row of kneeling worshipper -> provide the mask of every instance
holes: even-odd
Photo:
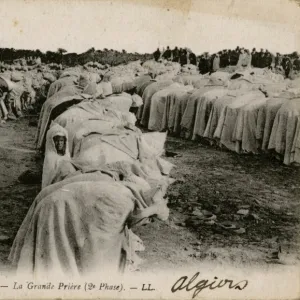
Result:
[[[273,153],[286,164],[300,164],[300,77],[293,80],[285,79],[282,75],[274,73],[268,69],[250,68],[231,73],[218,71],[209,75],[178,75],[172,79],[157,81],[149,80],[140,84],[137,89],[143,100],[143,104],[139,109],[136,115],[140,125],[152,131],[167,131],[172,134],[195,140],[199,138],[206,139],[213,143],[239,153],[252,153],[257,154],[263,151]]]
[[[111,77],[110,73],[105,74],[101,80],[100,76],[95,80],[89,76],[73,70],[74,71],[67,71],[56,81],[51,84],[48,93],[47,99],[41,109],[36,138],[36,145],[39,150],[44,150],[46,138],[46,133],[52,121],[57,118],[62,120],[63,126],[71,130],[73,127],[73,123],[79,120],[92,119],[97,119],[102,118],[106,115],[113,114],[117,118],[119,112],[129,112],[130,109],[134,109],[142,104],[142,98],[136,94],[133,83],[115,85]],[[69,116],[65,119],[63,115]]]
[[[49,90],[50,94],[41,111],[37,139],[37,145],[40,150],[44,146],[45,153],[42,177],[42,188],[32,204],[15,238],[9,257],[14,270],[18,274],[23,274],[46,278],[77,277],[124,272],[137,270],[141,260],[135,252],[144,250],[143,241],[133,233],[135,226],[145,225],[157,219],[167,220],[169,213],[165,197],[166,189],[173,181],[169,174],[174,165],[162,158],[167,133],[143,133],[135,126],[136,118],[130,111],[142,99],[136,94],[103,92],[108,85],[106,80],[103,88],[85,77],[79,75],[75,84],[67,75],[68,82],[60,83],[64,77],[57,80]]]
[[[139,262],[135,252],[143,248],[142,241],[130,230],[135,226],[147,223],[155,217],[166,221],[168,215],[167,201],[164,197],[168,186],[173,180],[168,176],[173,166],[162,158],[166,136],[166,132],[192,139],[205,138],[214,143],[240,153],[247,152],[273,151],[281,155],[286,164],[299,162],[300,102],[299,87],[300,79],[289,80],[269,69],[241,68],[232,72],[216,72],[210,75],[190,75],[183,73],[177,63],[162,63],[160,71],[154,74],[158,62],[137,63],[112,69],[100,80],[96,74],[88,74],[77,68],[66,70],[49,87],[47,98],[42,107],[37,130],[36,147],[45,153],[42,183],[42,190],[34,201],[17,234],[9,258],[18,273],[25,272],[38,275],[64,274],[78,276],[94,272],[134,269]],[[139,125],[155,132],[143,133],[136,126],[137,119]]]
[[[97,84],[97,94],[109,95],[113,93],[120,93],[124,91],[130,90],[134,87],[132,83],[137,75],[147,73],[147,69],[142,68],[140,61],[130,63],[125,66],[121,65],[110,68],[109,66],[102,66],[96,63],[88,63],[83,66],[78,66],[71,68],[53,68],[52,64],[44,64],[38,65],[29,69],[19,68],[15,65],[8,65],[0,62],[0,122],[4,123],[9,120],[15,120],[25,115],[31,115],[39,113],[45,101],[62,88],[69,85],[85,85],[83,89],[90,83]],[[93,85],[89,84],[89,88],[86,93],[95,93]]]

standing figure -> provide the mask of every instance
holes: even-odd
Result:
[[[283,59],[283,67],[285,74],[286,78],[288,78],[290,74],[290,72],[292,68],[292,64],[290,59],[286,54]]]
[[[203,55],[201,55],[200,58],[198,66],[200,74],[205,74],[209,72],[210,71],[208,63],[208,58]]]
[[[182,49],[180,57],[180,62],[181,66],[186,65],[187,63],[187,51],[184,49]]]
[[[245,53],[246,55],[244,63],[246,66],[246,67],[250,68],[251,66],[252,56],[249,50],[247,49],[246,48]]]
[[[294,60],[293,65],[293,70],[297,72],[300,72],[300,57],[299,56]]]
[[[213,72],[215,72],[220,69],[220,58],[219,54],[216,54],[213,60]]]
[[[158,61],[161,55],[161,53],[158,47],[157,49],[153,54],[155,61]]]
[[[173,62],[179,62],[180,56],[178,47],[176,46],[173,50],[172,52],[173,56]]]
[[[265,56],[264,51],[261,47],[261,49],[258,56],[258,68],[264,68],[265,66]]]
[[[165,52],[163,53],[162,57],[167,60],[169,60],[170,59],[172,54],[170,49],[168,45],[167,48]]]
[[[282,64],[282,55],[281,57],[280,53],[277,52],[276,54],[275,61],[275,68],[277,68],[281,66]]]
[[[239,58],[240,51],[238,46],[236,49],[231,51],[229,57],[229,62],[231,66],[236,66],[238,62]]]
[[[274,60],[274,56],[267,50],[266,49],[265,58],[265,67],[270,68],[271,68],[272,64],[275,64]]]
[[[5,121],[7,120],[8,116],[8,112],[5,104],[4,101],[6,97],[9,92],[9,86],[7,82],[4,78],[0,77],[0,118],[1,124],[6,122]],[[2,114],[2,118],[1,116]]]
[[[251,54],[251,63],[252,67],[257,68],[258,66],[258,55],[260,55],[256,52],[256,48],[253,48]]]
[[[220,67],[223,68],[227,68],[225,67],[229,66],[229,55],[228,50],[223,50],[220,57]]]
[[[21,98],[25,90],[23,86],[20,84],[13,83],[13,87],[9,93],[8,94],[6,99],[6,103],[8,108],[8,118],[11,119],[16,119],[16,117],[21,117],[23,116],[22,109]]]
[[[189,56],[190,64],[195,65],[197,64],[197,59],[195,54],[194,53],[190,53]]]

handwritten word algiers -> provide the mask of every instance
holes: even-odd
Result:
[[[229,289],[242,290],[246,288],[248,284],[248,280],[243,280],[239,282],[235,283],[231,280],[227,279],[221,280],[217,278],[219,277],[214,277],[214,281],[210,282],[206,279],[202,279],[197,281],[196,280],[201,272],[197,272],[194,275],[190,280],[187,276],[183,276],[178,279],[172,287],[171,289],[172,293],[174,293],[181,290],[186,290],[187,292],[194,291],[193,294],[192,298],[194,298],[203,290],[207,288],[211,289],[209,290],[214,290],[219,288],[223,288],[227,286]]]

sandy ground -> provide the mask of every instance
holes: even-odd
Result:
[[[294,265],[300,262],[300,240],[299,236],[300,206],[300,193],[299,168],[286,166],[269,157],[259,156],[242,156],[198,143],[173,138],[169,138],[166,147],[170,151],[178,152],[181,157],[167,158],[176,165],[172,175],[178,180],[168,190],[169,205],[171,212],[168,223],[157,221],[134,230],[145,243],[146,250],[139,255],[144,261],[140,267],[140,271],[154,271],[159,269],[192,266],[202,263],[228,264],[235,266],[258,266],[274,264]],[[36,127],[30,127],[27,118],[5,124],[0,129],[0,252],[0,259],[3,267],[8,268],[7,259],[14,237],[28,209],[40,188],[39,183],[23,184],[18,181],[18,177],[26,170],[41,172],[42,160],[35,152],[33,143]],[[206,211],[213,214],[213,221],[205,222],[194,220],[193,216]],[[227,221],[239,227],[239,232],[223,228]]]

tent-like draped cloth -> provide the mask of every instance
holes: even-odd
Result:
[[[137,116],[137,119],[140,120],[140,124],[147,128],[149,120],[150,114],[151,100],[153,95],[160,90],[161,90],[174,83],[172,80],[165,80],[167,81],[162,81],[153,83],[146,87],[142,96],[144,104],[139,108]]]
[[[19,274],[26,274],[45,277],[50,276],[58,276],[78,277],[95,271],[99,274],[112,273],[123,271],[130,256],[130,244],[128,244],[128,234],[127,225],[131,225],[154,214],[161,214],[162,219],[166,217],[164,211],[168,212],[163,199],[158,202],[154,203],[152,199],[146,199],[137,184],[126,182],[113,182],[106,175],[98,174],[98,179],[91,181],[78,181],[73,179],[71,183],[62,182],[54,189],[50,189],[47,193],[42,191],[43,196],[37,197],[25,219],[14,242],[9,258]]]
[[[166,129],[168,114],[170,107],[170,102],[167,100],[169,95],[177,92],[183,91],[181,92],[186,92],[193,89],[191,86],[183,86],[177,83],[174,83],[166,88],[155,93],[152,97],[150,111],[150,115],[149,119],[148,128],[150,130],[156,131],[160,131]]]
[[[81,95],[81,91],[77,87],[73,86],[67,86],[62,89],[49,98],[47,100],[43,105],[40,113],[40,117],[38,123],[38,127],[36,137],[36,143],[37,149],[41,149],[44,145],[45,141],[46,131],[48,130],[51,120],[55,119],[57,115],[53,116],[54,110],[63,104],[67,106],[77,103],[81,102],[85,97]],[[66,109],[64,107],[63,111]],[[59,113],[56,114],[59,115]]]

